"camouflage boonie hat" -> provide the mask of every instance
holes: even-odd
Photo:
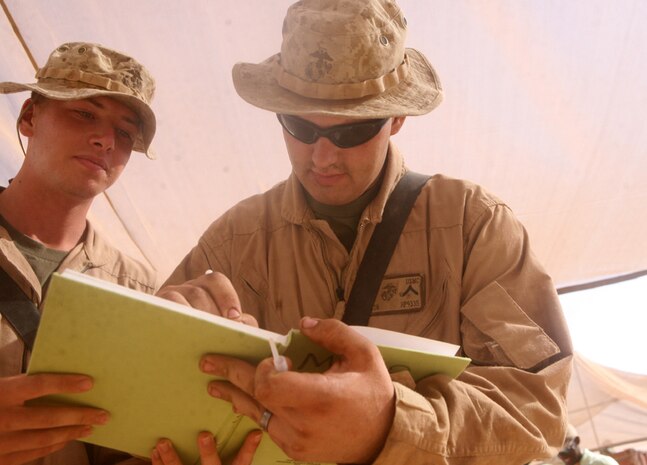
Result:
[[[57,100],[76,100],[102,96],[110,97],[123,103],[137,113],[141,121],[141,131],[134,143],[133,150],[145,153],[150,158],[154,158],[150,146],[156,130],[156,118],[150,106],[155,90],[154,79],[145,67],[131,57],[97,44],[77,42],[64,43],[51,53],[47,62],[36,74],[37,82],[32,84],[23,84],[11,82],[0,82],[0,93],[12,93],[30,90],[49,98]]]
[[[247,103],[281,114],[317,114],[358,118],[378,118],[424,114],[434,109],[442,100],[442,87],[434,70],[422,53],[404,46],[407,28],[406,19],[396,2],[391,0],[302,0],[289,7],[283,24],[281,52],[258,64],[236,63],[232,72],[236,91]]]

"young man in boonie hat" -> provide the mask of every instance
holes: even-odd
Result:
[[[455,381],[436,375],[415,382],[405,371],[391,377],[376,347],[340,321],[348,310],[347,303],[371,236],[384,217],[386,203],[408,168],[390,137],[401,130],[407,116],[426,114],[440,104],[442,91],[438,76],[422,53],[404,46],[408,23],[395,1],[382,0],[304,0],[291,5],[284,20],[281,52],[258,64],[236,64],[232,73],[238,95],[253,105],[277,114],[293,169],[288,179],[262,194],[243,201],[214,222],[166,282],[178,287],[195,285],[208,268],[230,279],[242,309],[256,318],[260,326],[283,334],[294,326],[338,356],[330,369],[321,375],[277,371],[269,359],[254,367],[243,361],[215,355],[203,358],[202,371],[226,377],[229,382],[213,381],[211,395],[231,401],[236,410],[254,419],[288,455],[297,460],[346,463],[425,464],[522,464],[536,458],[554,456],[562,441],[565,425],[565,396],[571,369],[571,344],[554,286],[529,249],[526,231],[505,204],[475,184],[438,175],[427,180],[409,215],[372,306],[368,325],[460,344],[462,353],[473,362]]]
[[[128,162],[132,149],[151,156],[150,145],[155,133],[156,120],[150,105],[155,89],[153,76],[133,58],[93,43],[64,43],[51,53],[45,65],[37,71],[35,83],[0,82],[0,93],[31,91],[31,96],[25,100],[17,120],[17,129],[27,140],[25,158],[18,172],[7,187],[0,190],[0,285],[2,289],[2,317],[0,321],[0,419],[0,464],[40,463],[88,464],[88,457],[84,445],[69,441],[89,435],[93,425],[101,425],[110,419],[106,411],[84,408],[63,408],[49,409],[23,406],[24,401],[47,394],[84,391],[91,388],[91,380],[83,376],[46,375],[28,376],[23,374],[27,365],[38,314],[51,274],[68,268],[149,293],[153,292],[156,284],[154,271],[126,256],[109,244],[85,218],[94,199],[116,181]],[[36,317],[26,323],[18,318],[29,313],[26,308],[34,309]],[[7,300],[21,301],[18,311]]]
[[[105,465],[119,463],[145,463],[128,455],[74,441],[90,434],[93,426],[110,421],[109,413],[98,409],[66,407],[46,408],[23,405],[25,401],[47,394],[84,391],[92,388],[92,379],[79,375],[24,375],[37,319],[24,323],[28,307],[38,314],[52,272],[68,268],[151,294],[157,285],[154,271],[126,256],[109,244],[85,218],[92,201],[116,181],[128,162],[132,149],[153,158],[150,146],[157,126],[151,103],[155,89],[154,79],[146,68],[132,57],[94,43],[64,43],[52,52],[47,62],[36,74],[37,82],[30,84],[0,82],[0,93],[31,91],[31,96],[24,103],[17,121],[17,129],[28,141],[23,164],[7,188],[0,191],[0,436],[0,462],[4,465],[26,464]],[[198,442],[203,463],[217,463],[218,459],[213,436],[201,432]],[[161,463],[164,456],[176,456],[167,440],[158,443],[151,457],[154,463]],[[239,457],[240,465],[251,459],[256,444],[249,440]]]

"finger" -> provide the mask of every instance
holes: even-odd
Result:
[[[366,338],[341,321],[333,319],[317,319],[309,317],[305,317],[301,319],[300,327],[302,332],[312,340],[333,353],[342,357],[347,361],[351,360],[358,364],[362,364],[374,361],[379,352],[376,346]],[[383,360],[380,355],[378,360]]]
[[[237,293],[231,281],[222,273],[218,272],[214,272],[198,277],[195,281],[209,293],[220,310],[222,315],[238,321],[243,314],[239,298]],[[238,311],[238,315],[234,314]]]
[[[151,452],[151,461],[152,465],[163,465],[163,463],[157,448],[153,448]]]
[[[93,382],[90,377],[82,375],[52,374],[37,374],[35,375],[19,375],[11,377],[0,378],[0,407],[16,405],[21,405],[24,401],[47,395],[62,393],[74,393],[85,392],[92,388]]]
[[[0,433],[19,431],[45,429],[68,426],[91,425],[102,425],[107,423],[110,418],[110,414],[103,410],[85,407],[73,407],[32,406],[28,407],[15,407],[3,410],[0,416]]]
[[[222,316],[220,311],[216,303],[205,289],[188,282],[184,284],[175,286],[169,286],[158,291],[157,296],[169,300],[204,311],[208,313]]]
[[[276,376],[280,374],[280,373],[284,373],[293,369],[293,363],[291,359],[286,356],[281,355],[278,357],[282,358],[287,366],[287,370],[281,367],[277,367],[277,363],[280,365],[280,362],[275,363],[274,358],[270,357],[263,360],[256,366],[256,376],[258,379],[259,372],[263,374],[263,376]]]
[[[158,441],[155,447],[155,451],[157,452],[161,464],[166,465],[183,465],[172,444],[169,439],[163,438]]]
[[[185,297],[182,292],[179,288],[179,286],[167,286],[160,289],[156,294],[156,296],[175,302],[179,304],[187,306],[191,306],[189,302]]]
[[[38,449],[54,447],[57,445],[64,444],[70,441],[89,436],[94,429],[90,426],[76,426],[72,427],[51,428],[40,430],[12,432],[0,435],[0,451],[7,453],[16,453],[23,452],[27,453]]]
[[[252,462],[257,448],[262,438],[262,431],[254,431],[248,434],[243,444],[237,454],[231,465],[250,465]]]
[[[258,328],[259,326],[258,321],[252,315],[245,313],[243,313],[240,317],[239,321],[246,325],[251,326]]]
[[[36,459],[47,456],[65,447],[66,443],[62,443],[27,451],[23,451],[5,454],[0,454],[0,462],[4,465],[18,465],[28,463]]]
[[[240,322],[243,315],[239,299],[234,287],[230,280],[223,274],[219,272],[214,272],[203,275],[179,285],[167,286],[159,290],[157,296],[199,309],[209,313],[225,317]]]
[[[232,404],[233,412],[244,415],[250,418],[257,423],[258,423],[264,409],[254,398],[232,384],[222,381],[214,381],[208,384],[208,391],[211,396],[228,402]]]
[[[254,381],[256,369],[254,366],[242,360],[227,356],[212,354],[207,354],[202,357],[200,361],[200,368],[204,373],[225,378],[231,383],[250,395],[254,395]]]
[[[295,380],[299,380],[299,385],[303,386],[322,376],[318,373],[311,374],[307,373],[291,372],[292,366],[291,358],[285,357],[288,367],[288,371],[277,371],[273,358],[268,358],[263,360],[257,365],[255,373],[254,398],[261,404],[267,407],[272,411],[302,403],[302,396],[307,393],[295,389],[292,384]],[[300,394],[297,396],[293,395],[296,391]],[[307,375],[306,379],[299,375]],[[311,392],[309,387],[306,392]]]
[[[200,460],[201,465],[221,465],[221,461],[218,454],[214,437],[209,431],[204,431],[199,433],[197,441],[201,462]]]

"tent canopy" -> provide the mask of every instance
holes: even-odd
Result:
[[[400,0],[409,23],[408,45],[423,51],[438,72],[445,90],[445,101],[429,115],[409,118],[395,139],[411,169],[465,178],[481,184],[505,200],[528,228],[534,249],[559,286],[577,284],[647,269],[647,86],[647,28],[647,3],[638,1],[513,1]],[[166,277],[212,220],[242,198],[265,190],[288,175],[290,167],[277,121],[271,113],[250,106],[235,94],[230,70],[236,61],[259,62],[280,50],[282,20],[290,0],[237,2],[194,0],[188,3],[167,1],[4,0],[7,14],[0,16],[0,79],[31,83],[35,72],[30,57],[42,65],[53,48],[66,41],[91,40],[131,54],[147,65],[157,79],[158,89],[154,104],[159,124],[154,146],[159,160],[152,162],[135,153],[121,180],[93,208],[92,219],[126,251],[152,263]],[[15,136],[15,119],[25,93],[3,98],[0,108],[0,176],[4,182],[15,173],[23,158]]]

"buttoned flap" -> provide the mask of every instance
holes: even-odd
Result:
[[[550,357],[559,353],[559,347],[524,311],[499,283],[493,282],[468,301],[461,310],[463,317],[461,324],[462,345],[466,355],[472,359],[475,364],[513,366],[523,369],[530,369]]]

